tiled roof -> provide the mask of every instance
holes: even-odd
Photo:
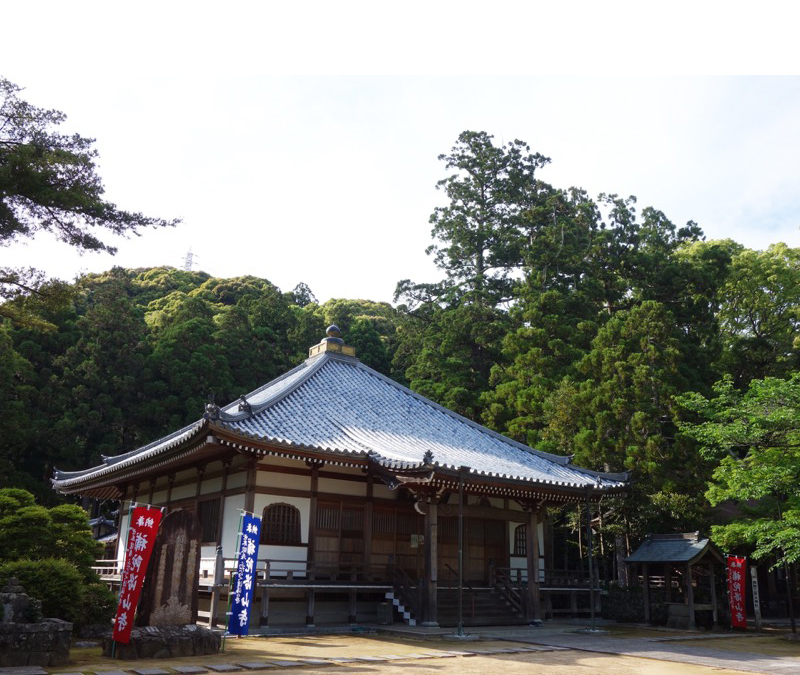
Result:
[[[669,562],[678,563],[686,563],[701,557],[711,545],[709,538],[699,538],[696,533],[675,535],[650,535],[633,554],[626,558],[626,562],[653,563]]]
[[[368,457],[388,467],[419,466],[432,453],[432,466],[450,469],[468,466],[472,474],[570,488],[612,489],[625,487],[625,474],[601,474],[581,469],[570,464],[568,458],[534,450],[477,424],[417,394],[369,368],[355,358],[327,352],[309,359],[291,371],[246,396],[249,410],[240,411],[240,401],[233,402],[211,417],[211,428],[220,427],[242,437],[276,445],[362,459]],[[55,488],[74,486],[166,451],[193,437],[202,425],[198,422],[144,447],[116,458],[106,458],[103,465],[82,472],[56,473]]]
[[[246,398],[252,407],[252,414],[239,414],[233,404],[223,410],[221,426],[243,435],[271,443],[350,455],[371,455],[392,466],[421,464],[427,451],[433,453],[433,465],[453,469],[466,466],[475,474],[558,485],[606,488],[623,486],[625,477],[621,475],[598,474],[570,465],[569,458],[536,451],[481,426],[417,394],[350,357],[327,353],[309,360],[283,378],[264,387]]]

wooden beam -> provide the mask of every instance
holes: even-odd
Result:
[[[689,615],[688,618],[689,628],[693,630],[696,629],[695,607],[693,587],[692,582],[692,565],[688,563],[686,567],[687,569],[686,579],[687,589],[688,611]]]
[[[538,625],[542,622],[541,607],[541,599],[539,575],[539,556],[538,517],[540,506],[536,501],[527,505],[528,513],[528,520],[526,524],[526,552],[527,574],[526,619],[529,623]]]
[[[307,560],[312,563],[315,559],[315,545],[317,516],[318,494],[319,471],[320,467],[320,463],[309,463],[311,473],[310,486],[309,514],[308,533],[308,541]]]
[[[425,525],[425,577],[424,582],[425,596],[425,609],[423,626],[438,627],[438,511],[438,500],[434,497],[430,497],[426,502]]]

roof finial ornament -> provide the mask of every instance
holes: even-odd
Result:
[[[432,466],[434,461],[434,456],[431,450],[427,450],[423,456],[423,464],[426,466]]]
[[[244,412],[251,416],[252,413],[252,408],[251,404],[247,401],[245,393],[239,396],[239,400],[238,411],[240,412]]]
[[[327,337],[323,338],[320,342],[331,342],[340,345],[344,345],[344,341],[341,337],[341,332],[338,326],[332,323],[326,330]]]
[[[213,420],[219,419],[220,415],[220,408],[216,405],[215,400],[215,394],[210,394],[207,399],[208,401],[205,406],[204,419]]]

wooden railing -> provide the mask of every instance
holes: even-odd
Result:
[[[90,568],[99,576],[102,581],[119,581],[121,569],[121,565],[119,561],[115,559],[101,559],[95,561],[95,565]]]
[[[415,582],[409,574],[401,568],[390,564],[388,569],[394,591],[397,597],[411,613],[413,617],[418,618],[422,616],[422,583],[418,581]]]
[[[507,568],[500,568],[494,567],[494,587],[516,612],[525,616],[526,600],[527,596],[525,590],[527,582],[523,582],[520,574],[511,574],[520,571]]]
[[[469,607],[467,615],[471,618],[475,618],[476,612],[476,591],[472,584],[467,579],[462,579],[462,591],[466,591],[466,605]],[[449,564],[445,562],[445,568],[448,573],[443,580],[447,586],[441,583],[439,585],[440,588],[445,587],[451,590],[458,587],[458,572]]]
[[[589,590],[590,582],[588,572],[584,570],[565,570],[546,568],[540,574],[540,587],[546,588],[583,589]],[[522,588],[527,585],[527,570],[523,568],[506,568],[496,567],[494,571],[494,583],[497,583],[498,577],[505,578],[509,584]],[[595,576],[595,588],[601,588],[606,584]]]

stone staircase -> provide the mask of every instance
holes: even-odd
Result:
[[[472,590],[463,589],[463,626],[517,625],[525,624],[524,617],[513,609],[494,589],[484,588]],[[454,589],[438,589],[438,622],[441,627],[458,626],[458,591]],[[393,592],[389,591],[385,595],[387,601],[392,603],[394,617],[400,619],[409,626],[416,626],[421,618],[414,615]]]
[[[410,626],[417,626],[417,617],[412,616],[411,612],[405,607],[400,599],[396,597],[394,591],[388,591],[385,595],[386,600],[392,603],[393,611],[394,613],[402,618],[403,622]]]

